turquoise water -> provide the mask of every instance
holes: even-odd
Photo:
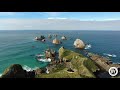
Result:
[[[48,47],[52,48],[57,51],[61,46],[65,46],[64,47],[75,51],[80,52],[79,50],[74,48],[73,43],[76,38],[80,38],[81,39],[86,43],[90,43],[92,46],[92,48],[88,50],[98,54],[103,55],[103,53],[114,54],[118,57],[111,57],[112,61],[116,63],[119,62],[120,64],[120,39],[120,31],[74,31],[76,30],[70,31],[57,31],[51,30],[47,31],[43,30],[29,30],[23,31],[25,30],[18,31],[14,31],[10,30],[12,31],[0,31],[0,73],[2,73],[9,65],[14,64],[20,64],[25,68],[32,68],[43,67],[48,64],[39,62],[35,59],[35,55],[38,54],[43,54],[45,49],[49,48]],[[34,41],[34,38],[37,36],[44,35],[47,37],[48,34],[58,34],[58,37],[56,38],[60,39],[62,35],[65,35],[67,38],[68,39],[64,41],[63,40],[61,45],[54,45],[51,43],[54,38],[50,39],[47,38],[46,42],[42,43],[43,42]]]

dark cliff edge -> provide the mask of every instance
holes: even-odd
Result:
[[[35,72],[33,71],[28,72],[22,68],[23,67],[19,64],[14,64],[12,65],[5,70],[2,75],[1,78],[34,78],[35,76]]]

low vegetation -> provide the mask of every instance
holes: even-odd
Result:
[[[64,64],[55,65],[57,66],[52,70],[54,72],[47,74],[42,74],[35,76],[38,78],[96,78],[94,74],[94,71],[95,73],[98,69],[99,71],[99,69],[95,64],[94,62],[82,55],[78,53],[74,52],[70,50],[64,49],[62,46],[59,50],[59,58],[63,60]],[[71,72],[67,70],[70,68],[75,72]],[[69,62],[67,62],[65,61],[69,60]],[[67,63],[67,67],[66,65]]]

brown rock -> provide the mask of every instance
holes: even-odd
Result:
[[[85,45],[83,41],[79,39],[76,39],[74,42],[74,44],[75,48],[84,49],[85,47]]]
[[[55,38],[52,43],[55,44],[60,44],[60,41],[59,40]]]
[[[61,37],[62,40],[66,40],[67,38],[64,36]]]

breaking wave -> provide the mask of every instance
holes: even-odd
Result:
[[[104,53],[102,54],[109,57],[116,57],[118,56],[114,54],[110,54]]]
[[[24,64],[23,69],[27,71],[32,71],[37,69],[38,68],[40,67],[36,67],[32,68],[26,65],[25,66]]]
[[[93,47],[92,46],[91,44],[87,44],[85,47],[85,49],[89,49]]]

